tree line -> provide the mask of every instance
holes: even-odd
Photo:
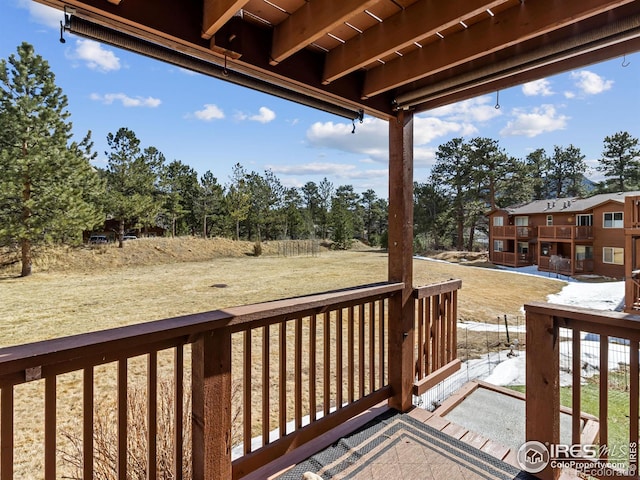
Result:
[[[300,188],[286,187],[272,171],[254,172],[237,163],[224,184],[210,170],[201,175],[180,160],[168,161],[157,147],[144,146],[133,131],[125,127],[107,135],[106,167],[98,168],[91,163],[97,157],[89,132],[79,141],[73,140],[66,99],[46,61],[27,42],[0,64],[0,247],[20,250],[23,276],[31,274],[31,247],[45,243],[79,244],[83,231],[101,229],[107,218],[119,221],[118,240],[121,247],[127,228],[163,227],[168,235],[220,236],[257,241],[281,239],[332,239],[337,247],[346,248],[355,236],[373,245],[386,246],[388,204],[371,189],[359,195],[351,185],[334,186],[326,177],[320,183],[309,182]],[[473,249],[477,232],[488,232],[486,213],[493,209],[541,199],[640,189],[640,165],[637,139],[623,131],[604,138],[604,149],[597,168],[605,180],[597,185],[586,181],[587,168],[584,155],[577,146],[555,146],[552,153],[539,148],[522,160],[509,155],[494,139],[478,137],[468,140],[455,138],[437,148],[435,165],[426,181],[414,184],[414,226],[416,251],[447,248]]]
[[[319,183],[308,182],[301,188],[285,187],[272,171],[250,172],[237,163],[229,180],[223,185],[210,170],[200,177],[194,169],[179,160],[168,161],[160,150],[152,146],[144,147],[133,131],[124,127],[107,135],[106,168],[97,168],[91,162],[97,157],[89,131],[80,142],[73,139],[67,98],[55,83],[55,77],[46,60],[35,53],[33,46],[23,42],[8,59],[0,61],[0,231],[0,247],[19,250],[23,277],[32,272],[32,248],[40,244],[55,243],[77,244],[82,241],[82,231],[100,229],[107,218],[119,221],[117,237],[121,248],[126,228],[162,227],[171,235],[225,236],[253,240],[331,238],[339,248],[347,248],[355,236],[375,245],[380,243],[386,230],[387,203],[371,189],[359,195],[350,184],[336,187],[326,178]]]
[[[427,181],[423,183],[416,182],[414,186],[414,222],[415,246],[417,250],[452,248],[473,250],[476,232],[488,233],[487,212],[495,209],[545,199],[567,197],[582,197],[602,193],[640,190],[640,152],[638,148],[638,139],[624,131],[605,137],[603,151],[596,168],[605,180],[598,183],[591,182],[585,176],[588,171],[585,157],[577,146],[554,146],[553,152],[548,153],[543,149],[534,150],[523,160],[509,155],[494,139],[478,137],[466,141],[462,138],[455,138],[437,148],[435,164]]]

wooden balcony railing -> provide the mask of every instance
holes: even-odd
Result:
[[[560,370],[568,371],[572,377],[570,398],[572,411],[571,440],[572,445],[583,445],[591,437],[585,432],[579,413],[584,405],[582,401],[585,384],[596,385],[599,427],[597,441],[600,448],[609,447],[609,455],[625,455],[623,459],[607,457],[605,449],[600,458],[616,463],[616,468],[608,469],[608,475],[593,475],[599,478],[626,477],[637,478],[637,448],[639,436],[639,362],[640,316],[541,303],[533,303],[525,306],[526,314],[526,440],[542,442],[547,445],[556,445],[560,443]],[[617,418],[611,419],[610,403],[613,395],[612,380],[617,377],[623,378],[627,384],[617,390],[617,403],[627,406],[623,412],[617,412]],[[594,358],[598,361],[593,370],[598,374],[587,382],[584,375],[587,362]],[[557,478],[559,472],[548,466],[545,470],[536,474],[543,479]],[[611,426],[623,427],[623,436],[612,441]],[[593,351],[586,352],[585,338],[598,345]],[[584,471],[594,465],[593,458],[582,459]],[[625,444],[613,449],[617,441]],[[626,463],[625,467],[620,469],[618,463]],[[593,393],[593,386],[588,392]]]
[[[542,226],[538,227],[538,238],[548,240],[588,240],[593,239],[593,228],[589,226],[557,225],[555,226]]]
[[[413,290],[417,308],[414,334],[416,339],[415,346],[415,379],[413,393],[418,396],[434,386],[460,368],[460,361],[457,357],[457,292],[461,287],[461,280],[454,280],[444,283],[420,287]]]
[[[535,237],[535,227],[523,226],[492,226],[491,229],[492,236],[498,238],[505,238],[524,239],[531,238]]]
[[[636,229],[640,228],[640,196],[625,196],[624,219],[624,227],[630,229]]]
[[[386,283],[339,291],[203,313],[0,349],[0,480],[19,478],[99,478],[99,472],[110,470],[111,478],[126,479],[136,475],[146,478],[188,478],[221,479],[239,478],[354,417],[393,395],[389,382],[389,299],[403,290],[403,283]],[[456,368],[456,296],[459,280],[415,289],[416,310],[420,313],[417,323],[415,384],[417,390]],[[113,429],[112,438],[98,430],[104,427]],[[111,456],[99,451],[107,441]],[[43,406],[44,418],[31,413]],[[70,464],[64,453],[76,452]],[[143,445],[131,444],[136,437]],[[162,417],[167,405],[170,415]],[[100,410],[104,400],[109,408]]]
[[[492,262],[496,264],[515,267],[523,266],[527,266],[532,264],[532,256],[528,254],[509,252],[498,252],[494,251],[492,254]]]

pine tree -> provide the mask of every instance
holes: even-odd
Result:
[[[55,77],[48,64],[29,43],[22,43],[8,59],[0,62],[0,165],[0,244],[17,246],[21,249],[22,277],[32,274],[32,248],[46,242],[80,242],[83,229],[89,229],[104,221],[104,217],[94,201],[99,195],[101,184],[97,174],[90,164],[92,146],[89,133],[80,143],[72,142],[72,126],[67,109],[67,98],[55,83]]]
[[[134,222],[139,225],[153,223],[160,211],[162,198],[159,194],[160,190],[159,184],[161,171],[164,163],[164,156],[154,147],[150,147],[141,152],[140,142],[133,131],[126,128],[120,128],[116,134],[109,133],[106,138],[111,151],[106,153],[108,160],[105,176],[107,183],[107,210],[110,215],[119,222],[118,240],[120,249],[123,247],[123,240],[126,222]]]
[[[627,131],[618,133],[604,138],[604,149],[597,170],[603,173],[605,177],[605,183],[610,191],[624,192],[637,188],[640,181],[640,151],[638,148],[638,139],[631,136]]]

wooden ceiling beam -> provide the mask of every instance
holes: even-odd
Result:
[[[558,2],[554,0],[538,0],[534,2],[525,2],[486,21],[477,23],[456,34],[420,48],[393,61],[370,70],[366,74],[363,91],[363,98],[368,98],[411,82],[473,60],[535,37],[540,36],[627,3],[633,0],[582,0],[578,2]]]
[[[216,32],[231,18],[241,9],[247,4],[249,0],[204,0],[203,5],[203,14],[202,31],[201,36],[205,39],[211,39]]]
[[[463,2],[458,2],[435,0],[421,0],[396,14],[327,53],[323,77],[323,83],[329,83],[378,59],[393,53],[413,44],[421,39],[432,35],[458,24],[463,20],[480,14],[503,3],[505,0],[467,0]]]
[[[310,0],[274,29],[270,63],[276,65],[296,52],[304,48],[350,18],[379,2],[379,0],[342,0],[329,4],[324,0]]]

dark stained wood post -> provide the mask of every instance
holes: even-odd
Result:
[[[560,402],[559,379],[559,330],[552,316],[531,312],[526,305],[526,351],[527,355],[526,368],[526,441],[537,441],[547,445],[557,445],[560,440]],[[534,475],[543,480],[559,479],[560,469],[553,469],[548,465],[544,470]]]
[[[414,381],[413,356],[414,328],[414,300],[412,296],[413,228],[413,113],[409,111],[400,111],[397,116],[389,121],[389,199],[388,276],[390,282],[404,282],[404,289],[389,300],[389,381],[394,393],[388,402],[391,407],[404,412],[412,407],[412,389]]]
[[[227,329],[219,329],[204,334],[193,343],[192,352],[192,406],[193,478],[199,480],[220,480],[232,478],[231,449],[231,332]]]

